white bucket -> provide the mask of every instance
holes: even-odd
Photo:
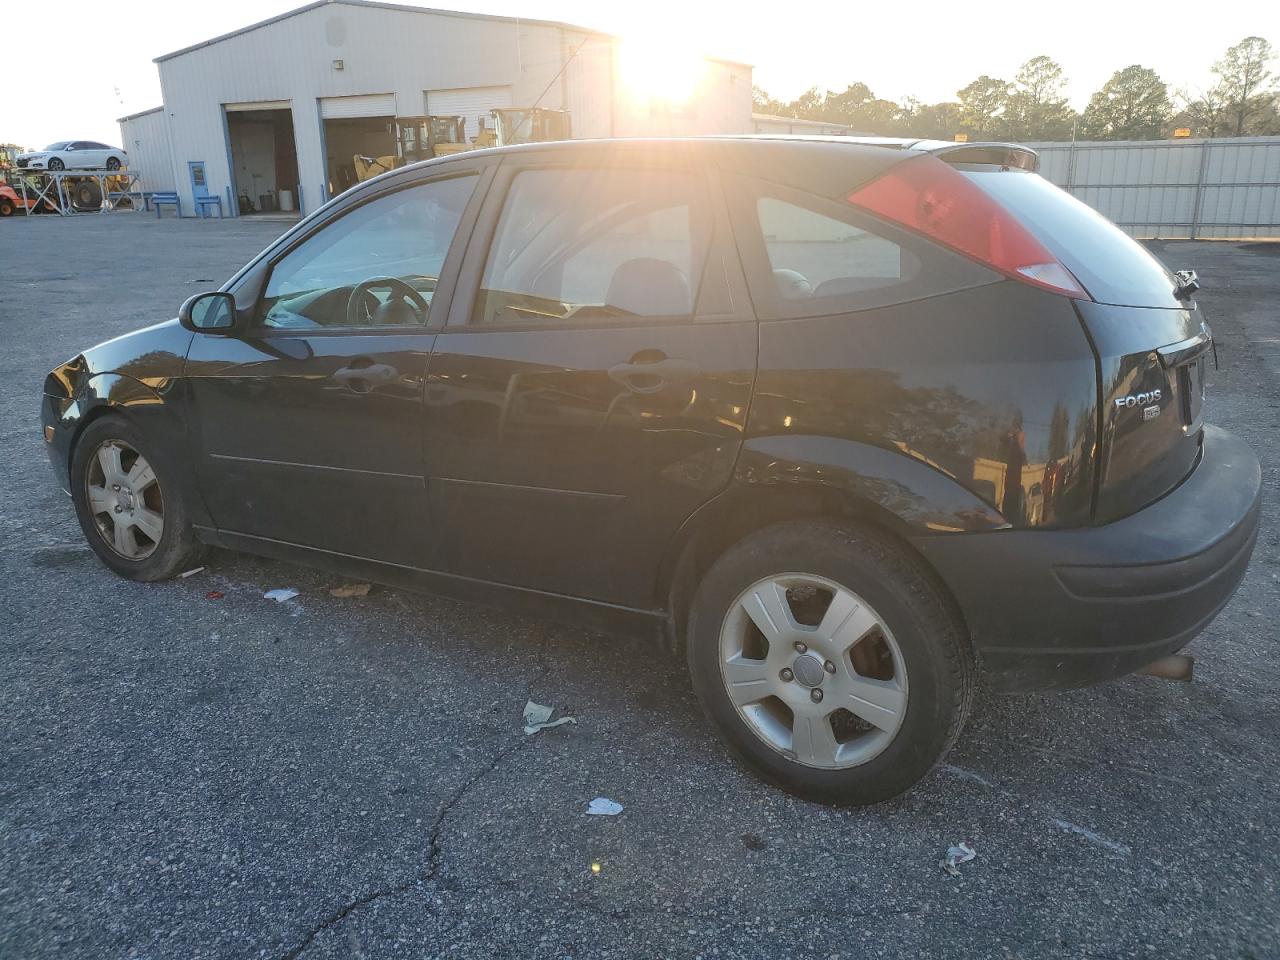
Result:
[[[278,190],[278,199],[279,209],[284,212],[292,212],[294,209],[294,200],[292,191],[285,189]]]

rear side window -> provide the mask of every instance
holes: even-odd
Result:
[[[496,323],[614,320],[691,316],[710,242],[709,216],[701,183],[693,174],[679,171],[612,168],[523,170],[514,177],[490,249],[472,321]]]
[[[765,195],[756,201],[757,216],[778,294],[783,299],[823,298],[900,285],[911,281],[920,271],[919,259],[890,240],[797,203]]]
[[[730,178],[730,200],[738,242],[749,265],[748,278],[759,318],[777,319],[832,315],[882,307],[999,281],[996,273],[853,208],[849,204],[763,181],[738,177]]]
[[[1180,308],[1187,306],[1175,297],[1176,282],[1166,268],[1141,245],[1106,218],[1039,175],[1022,170],[985,168],[960,168],[970,180],[1015,216],[1068,268],[1097,302],[1130,306]]]

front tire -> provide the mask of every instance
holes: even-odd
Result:
[[[106,415],[92,422],[82,433],[72,453],[71,489],[78,520],[90,547],[106,566],[125,578],[147,582],[166,579],[196,563],[202,550],[192,531],[183,491],[179,488],[177,476],[164,455],[133,423],[117,415]]]
[[[956,607],[929,570],[902,544],[870,528],[819,521],[777,524],[747,537],[718,560],[705,577],[692,604],[688,633],[688,659],[693,685],[709,719],[732,750],[760,777],[806,799],[832,804],[865,805],[896,797],[922,779],[947,753],[962,728],[972,702],[975,667],[967,633]]]
[[[60,171],[65,169],[65,164],[59,157],[53,157],[48,161],[47,168],[52,171]]]

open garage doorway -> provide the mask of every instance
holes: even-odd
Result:
[[[330,197],[338,195],[362,179],[382,172],[396,154],[396,102],[392,93],[322,98],[319,102],[323,130],[326,161],[326,189]]]
[[[292,113],[288,104],[266,107],[255,104],[230,104],[225,107],[236,202],[240,216],[298,216],[299,179]]]

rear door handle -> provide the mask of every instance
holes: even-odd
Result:
[[[632,362],[617,364],[608,369],[609,377],[631,392],[639,394],[649,394],[657,392],[670,384],[684,383],[693,380],[701,374],[701,368],[697,363],[685,359],[668,357],[654,362]]]

